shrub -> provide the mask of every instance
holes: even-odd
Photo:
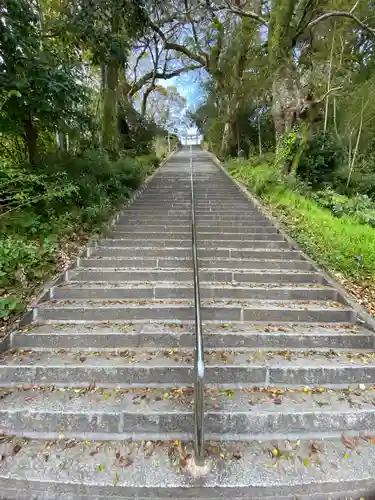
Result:
[[[45,156],[36,166],[16,166],[10,163],[0,163],[0,318],[5,318],[20,310],[26,290],[31,290],[33,285],[39,283],[57,264],[58,249],[62,238],[79,230],[90,231],[97,230],[108,217],[111,211],[128,197],[158,165],[157,157],[150,154],[138,157],[121,156],[117,161],[110,161],[107,155],[97,151],[88,151],[78,156],[73,156],[65,153]]]
[[[329,135],[318,134],[314,136],[309,141],[300,159],[297,174],[302,180],[306,182],[314,188],[319,187],[326,183],[332,183],[336,172],[342,165],[344,157],[344,153],[340,145]]]
[[[323,207],[330,209],[335,216],[340,217],[347,215],[354,217],[362,224],[368,224],[375,228],[375,203],[368,196],[359,194],[355,196],[351,197],[339,194],[331,188],[327,188],[324,190],[316,192],[311,195],[313,200]]]
[[[41,244],[35,241],[28,241],[20,236],[18,237],[7,237],[0,240],[0,286],[5,287],[9,285],[17,287],[22,287],[28,282],[36,279],[39,280],[50,267],[55,263],[56,257],[57,242],[55,238],[47,239]]]

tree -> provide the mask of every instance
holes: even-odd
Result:
[[[2,135],[22,136],[30,162],[35,162],[37,151],[37,143],[40,130],[47,126],[55,130],[59,127],[78,117],[82,112],[87,96],[84,88],[79,82],[82,77],[80,68],[72,67],[70,63],[53,44],[44,42],[40,21],[40,15],[35,3],[24,0],[6,0],[0,8],[0,23],[2,28],[0,32],[0,87],[6,98],[2,105],[0,126]]]

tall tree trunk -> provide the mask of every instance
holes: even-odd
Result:
[[[24,119],[24,140],[26,149],[28,154],[29,162],[33,165],[35,164],[37,152],[37,141],[38,135],[37,130],[34,124],[30,115]]]
[[[263,156],[262,155],[262,145],[261,130],[260,117],[258,113],[258,120],[257,118],[258,126],[258,139],[259,157]]]
[[[298,79],[295,69],[292,65],[287,66],[277,72],[274,78],[272,86],[273,101],[272,108],[272,113],[274,122],[276,138],[277,143],[283,134],[291,131],[295,122],[298,118],[299,111],[301,106],[301,99],[299,87],[297,83]]]
[[[324,135],[326,134],[327,128],[328,119],[329,105],[329,94],[331,86],[332,69],[333,59],[333,54],[335,41],[335,37],[336,23],[334,23],[334,25],[332,35],[331,48],[330,52],[329,69],[327,87],[327,94],[325,106],[324,127]]]
[[[362,132],[363,122],[364,106],[364,102],[362,98],[361,114],[360,117],[360,123],[355,146],[355,147],[352,158],[350,153],[350,157],[351,159],[349,172],[346,187],[348,187],[350,183],[351,178],[354,167],[355,161],[357,156],[359,144]]]
[[[236,127],[234,122],[230,119],[228,119],[225,124],[222,139],[220,150],[221,157],[227,157],[231,155],[234,146],[236,141],[235,135],[235,131]]]
[[[102,145],[111,155],[116,156],[119,148],[118,117],[118,96],[119,74],[119,69],[121,65],[117,55],[113,52],[108,58],[103,69],[102,65],[102,82],[104,79],[103,98],[103,110],[102,133]],[[112,35],[116,35],[119,31],[121,20],[120,10],[113,4],[111,26]]]
[[[272,110],[274,122],[277,146],[280,138],[283,134],[291,130],[298,115],[300,104],[300,94],[298,76],[295,68],[293,56],[293,42],[294,30],[292,20],[294,11],[298,0],[279,0],[274,2],[271,11],[269,30],[268,50],[271,69],[274,76],[272,86],[273,101]]]
[[[118,76],[118,68],[115,66],[106,65],[105,75],[106,77],[105,86],[103,94],[103,109],[102,132],[102,146],[115,156],[118,150],[118,137],[117,114],[117,98]]]
[[[57,131],[56,134],[56,140],[58,149],[63,150],[63,151],[66,150],[65,143],[65,138],[63,132],[59,131]]]

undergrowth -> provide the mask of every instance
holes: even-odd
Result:
[[[26,165],[22,166],[14,165],[9,162],[0,162],[0,320],[7,320],[24,310],[28,300],[38,286],[52,273],[58,269],[62,259],[61,253],[69,244],[78,247],[81,239],[85,241],[87,234],[100,231],[112,212],[124,202],[131,194],[158,165],[158,160],[155,155],[147,155],[133,158],[126,156],[121,157],[116,161],[110,161],[106,155],[95,151],[89,151],[78,157],[71,156],[67,154],[46,156],[35,166]]]
[[[339,199],[331,206],[321,206],[323,197],[321,193],[312,194],[287,178],[277,168],[264,163],[259,164],[249,161],[234,160],[228,163],[228,170],[233,177],[246,185],[250,191],[260,197],[283,224],[289,233],[301,246],[305,251],[321,265],[335,274],[362,284],[371,283],[375,278],[375,229],[366,223],[365,216],[360,216],[358,208],[360,201],[365,204],[369,220],[371,210],[369,206],[370,200],[363,199],[355,201],[345,197]],[[339,201],[342,207],[339,213],[334,214],[331,209],[336,206]]]

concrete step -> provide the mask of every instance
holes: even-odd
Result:
[[[93,257],[91,258],[82,258],[80,261],[80,267],[99,268],[118,268],[116,269],[133,268],[139,269],[146,268],[172,268],[177,269],[182,268],[192,270],[192,263],[191,259],[175,258],[162,257],[156,258],[135,257],[126,259],[127,258],[111,258]],[[305,261],[298,261],[301,262]]]
[[[91,258],[82,258],[80,261],[80,267],[99,268],[149,268],[172,268],[176,269],[181,268],[192,269],[192,259],[160,257],[156,258],[135,257],[131,258],[113,258],[93,257]],[[219,258],[215,259],[199,258],[199,266],[204,269],[254,269],[311,270],[312,266],[309,262],[304,260],[262,259],[233,259]]]
[[[119,322],[107,323],[65,324],[58,323],[38,324],[13,333],[11,339],[11,347],[18,348],[40,350],[58,349],[93,350],[92,351],[137,348],[156,348],[161,349],[188,348],[192,349],[195,345],[194,324],[166,322],[162,324]],[[374,333],[353,324],[272,323],[264,322],[236,324],[227,323],[219,324],[204,322],[203,327],[205,348],[225,349],[242,348],[256,350],[265,349],[270,351],[291,350],[307,351],[318,349],[322,352],[329,352],[333,350],[339,352],[353,349],[357,352],[364,350],[370,351],[374,349],[375,343]]]
[[[75,300],[54,300],[42,303],[38,309],[38,317],[39,321],[76,321],[80,322],[91,321],[101,322],[106,321],[116,321],[120,320],[129,321],[192,321],[194,316],[192,301],[182,300],[150,300],[146,299],[120,300],[109,299],[103,300],[97,300],[93,299],[85,301]]]
[[[21,391],[1,390],[0,413],[3,433],[14,436],[43,439],[58,439],[62,432],[67,439],[91,440],[102,441],[132,439],[144,440],[193,439],[194,420],[192,388],[175,389],[171,388],[138,390],[74,389],[66,390],[30,389]],[[205,429],[206,439],[235,441],[259,439],[263,441],[278,439],[303,439],[340,438],[343,433],[367,433],[371,436],[375,430],[375,397],[373,389],[361,390],[357,388],[350,390],[328,390],[321,388],[316,391],[289,390],[207,390],[205,396]]]
[[[284,241],[284,237],[277,232],[271,233],[258,232],[245,233],[247,234],[237,233],[211,232],[205,233],[199,230],[197,233],[199,240],[206,240],[210,238],[217,241],[234,241],[232,240],[241,241],[243,240],[248,241],[255,240],[259,241],[263,240],[270,241]],[[149,238],[152,240],[163,238],[170,240],[188,239],[191,235],[191,231],[187,230],[183,231],[175,231],[175,230],[160,232],[142,232],[138,230],[131,232],[121,232],[116,228],[113,230],[108,231],[107,236],[109,238],[123,239],[126,241],[135,237],[139,240]]]
[[[103,239],[98,242],[99,246],[116,247],[141,247],[145,248],[154,247],[177,247],[176,241],[178,241],[178,248],[191,248],[192,244],[190,239],[180,239],[176,240],[163,238],[163,235],[160,234],[161,238],[155,239],[139,239],[134,237],[126,239],[116,238],[110,238]]]
[[[148,300],[150,299],[134,300],[95,299],[85,300],[70,299],[72,300],[54,300],[42,303],[38,309],[38,317],[40,321],[99,321],[140,321],[149,320],[160,321],[167,320],[186,321],[193,320],[194,312],[191,300],[181,299],[176,300],[168,299]],[[268,300],[264,301],[247,299],[242,301],[226,300],[203,300],[201,309],[203,321],[233,322],[264,321],[287,322],[343,322],[356,323],[356,313],[342,304],[335,302],[329,302],[305,300],[298,301],[278,300]]]
[[[160,282],[138,283],[118,282],[114,284],[102,283],[84,283],[72,281],[58,286],[53,289],[53,299],[60,299],[169,299],[193,299],[193,283],[166,283]],[[332,288],[321,286],[274,286],[224,285],[220,283],[203,283],[200,289],[201,299],[253,299],[276,300],[337,300],[338,296],[337,291]]]
[[[325,280],[320,273],[312,271],[300,271],[288,270],[284,271],[274,270],[263,271],[258,269],[244,271],[232,270],[228,271],[224,270],[207,269],[207,270],[200,268],[199,272],[201,284],[205,282],[220,282],[230,284],[244,283],[281,284],[300,283],[311,284],[313,283],[326,284]],[[155,269],[132,269],[128,270],[120,269],[101,268],[91,269],[74,269],[67,272],[68,279],[77,281],[123,282],[127,281],[132,282],[165,281],[172,282],[187,281],[191,282],[192,278],[192,270],[167,269],[163,270]]]
[[[41,351],[13,350],[1,356],[0,363],[0,387],[6,388],[24,386],[49,386],[79,388],[95,385],[100,388],[147,388],[180,387],[191,386],[194,380],[193,359],[193,351],[187,350],[150,351],[143,348],[139,349],[111,352],[76,352],[59,350],[53,351]],[[374,353],[332,352],[303,352],[238,350],[218,351],[205,351],[205,386],[224,389],[260,387],[292,388],[311,387],[344,388],[354,384],[363,384],[367,387],[375,385],[375,366]]]
[[[121,225],[134,224],[138,224],[146,222],[149,224],[179,224],[184,223],[191,224],[191,214],[176,216],[166,214],[150,215],[145,216],[141,215],[128,214],[125,216],[120,216],[117,222]],[[197,225],[208,225],[222,223],[225,225],[232,224],[239,224],[251,226],[252,225],[269,225],[269,220],[261,217],[256,218],[243,216],[242,215],[226,217],[228,216],[208,215],[207,216],[201,215],[197,219]]]
[[[2,442],[0,450],[5,459],[0,472],[0,488],[5,499],[12,500],[46,499],[51,500],[92,499],[103,500],[115,495],[116,500],[125,500],[147,498],[159,499],[174,498],[198,498],[209,500],[220,498],[242,499],[249,498],[256,500],[275,497],[276,490],[278,500],[287,500],[294,498],[315,500],[353,498],[369,498],[374,487],[374,481],[369,473],[375,466],[375,449],[370,440],[360,439],[355,450],[348,449],[342,439],[324,440],[299,440],[288,442],[276,439],[274,443],[244,442],[212,441],[207,443],[206,450],[210,465],[204,482],[191,477],[193,467],[190,463],[193,450],[192,443],[116,441],[103,443],[62,439],[55,442],[14,438]],[[16,458],[10,459],[14,453],[17,449]]]
[[[241,225],[209,225],[200,225],[196,228],[197,232],[208,233],[222,232],[227,234],[248,233],[265,233],[269,234],[278,232],[275,227],[262,225],[257,226]],[[180,232],[189,232],[191,235],[191,222],[177,225],[175,224],[166,224],[162,225],[158,224],[150,224],[146,223],[135,225],[136,224],[120,225],[114,226],[112,230],[116,232],[123,233],[140,231],[141,232],[163,232],[167,231]]]
[[[281,238],[272,240],[266,239],[250,239],[244,240],[230,239],[226,240],[220,239],[200,239],[198,244],[200,248],[230,248],[240,250],[259,248],[266,248],[289,249],[291,245]],[[99,241],[99,246],[130,247],[176,247],[178,241],[178,247],[183,248],[191,248],[192,244],[191,239],[173,238],[168,237],[164,238],[160,235],[162,237],[156,238],[139,239],[134,237],[124,238],[107,238]]]
[[[116,257],[120,258],[125,257],[154,257],[187,258],[191,258],[191,249],[185,248],[164,248],[166,247],[147,248],[131,247],[133,248],[115,247],[91,247],[88,254],[93,257],[111,258]],[[246,250],[218,249],[207,249],[200,247],[198,251],[199,258],[232,258],[255,259],[261,259],[261,258],[281,260],[287,259],[298,260],[302,259],[301,253],[293,250],[251,249]]]

